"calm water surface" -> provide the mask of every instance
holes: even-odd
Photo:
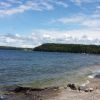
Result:
[[[87,76],[93,72],[96,71],[100,70],[100,55],[79,54],[69,53],[64,53],[40,52],[29,52],[13,50],[0,50],[0,86],[7,86],[16,84],[29,85],[35,87],[40,87],[56,85],[62,85],[66,84],[68,82],[81,82],[85,80],[86,80]]]

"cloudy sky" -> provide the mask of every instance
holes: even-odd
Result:
[[[27,47],[34,47],[43,43],[52,43],[50,42],[57,43],[69,43],[88,44],[95,44],[100,45],[100,0],[0,0],[0,45],[8,46]]]

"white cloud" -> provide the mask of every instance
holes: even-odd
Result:
[[[70,43],[85,44],[95,44],[100,45],[100,35],[98,30],[93,30],[93,29],[91,30],[77,30],[65,31],[45,30],[34,30],[33,33],[27,35],[27,36],[16,34],[15,35],[11,34],[0,35],[0,45],[14,46],[21,47],[34,47],[39,45],[43,43]]]
[[[13,4],[17,3],[18,4],[22,4],[23,3],[22,0],[8,0],[6,1]]]
[[[70,0],[77,5],[82,5],[84,3],[100,3],[100,0]]]
[[[29,10],[33,10],[34,12],[34,10],[39,11],[48,10],[52,10],[56,7],[54,6],[58,6],[67,7],[68,5],[66,3],[59,0],[54,1],[52,0],[27,0],[23,2],[23,0],[5,0],[7,1],[0,2],[0,16],[9,15],[16,14],[17,13],[21,13]]]
[[[82,25],[83,25],[93,28],[100,28],[100,19],[89,19],[91,20],[87,19],[89,20],[83,22]]]
[[[97,6],[97,9],[100,9],[100,6]]]
[[[90,28],[99,29],[100,27],[100,14],[94,14],[90,16],[88,16],[81,14],[76,14],[78,15],[74,15],[70,17],[66,17],[55,19],[50,21],[52,25],[52,23],[55,24],[53,23],[58,24],[59,23],[67,25],[72,24],[70,25],[77,24],[83,27],[84,28],[85,27],[86,28]]]
[[[96,7],[96,13],[97,11],[100,15],[100,5]]]
[[[58,5],[60,5],[66,8],[68,7],[68,4],[64,2],[60,1],[58,1],[54,2]]]
[[[25,36],[17,34],[13,35],[14,34],[6,34],[4,35],[0,35],[0,45],[14,46],[21,47],[25,47],[23,46],[27,47],[25,46],[29,47],[33,47],[39,44],[37,40],[36,42],[36,38],[31,34],[29,36]]]
[[[11,15],[17,13],[21,13],[28,10],[32,9],[33,10],[43,10],[41,9],[40,9],[38,4],[36,3],[31,2],[27,2],[26,4],[19,5],[18,7],[14,8],[6,9],[0,10],[0,15],[3,15],[1,16],[6,15]]]
[[[36,30],[35,29],[34,34],[38,34],[40,35],[35,35],[35,37],[37,37],[38,42],[42,44],[43,43],[75,43],[80,44],[78,43],[83,44],[99,44],[100,46],[100,37],[99,39],[100,35],[98,30],[76,30],[66,31],[62,31],[48,30]]]
[[[10,7],[12,5],[10,3],[4,2],[0,2],[0,7],[2,8],[6,7]]]
[[[56,22],[65,24],[74,23],[78,23],[84,20],[85,19],[81,16],[74,16],[70,17],[67,17],[59,18],[55,20],[50,21],[53,23],[57,23]]]

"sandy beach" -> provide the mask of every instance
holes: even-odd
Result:
[[[80,91],[81,92],[77,91],[68,89],[64,90],[62,90],[62,92],[56,97],[54,97],[47,100],[100,100],[100,79],[91,79],[93,80],[89,80],[91,81],[89,85],[88,83],[88,87],[90,87],[94,89],[92,92],[88,92]]]

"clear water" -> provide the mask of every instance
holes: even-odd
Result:
[[[35,87],[43,87],[48,86],[63,85],[67,83],[68,82],[81,82],[87,79],[85,78],[94,71],[96,71],[100,70],[100,56],[98,55],[81,54],[69,53],[60,53],[54,52],[56,53],[48,52],[30,52],[10,50],[0,50],[0,86],[7,86],[16,84],[29,85]]]

